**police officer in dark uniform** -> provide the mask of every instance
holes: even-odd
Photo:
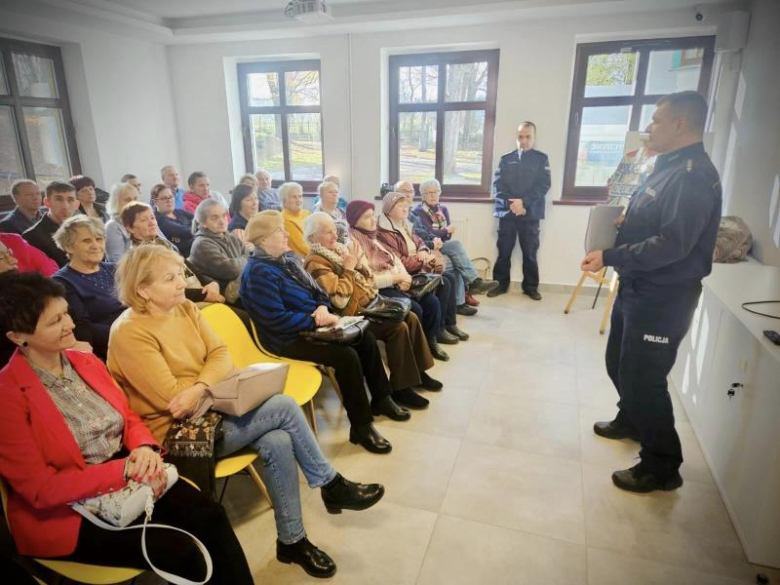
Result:
[[[612,478],[616,487],[635,492],[676,489],[684,483],[678,471],[683,460],[680,441],[674,426],[673,408],[667,386],[667,377],[675,361],[679,344],[689,329],[702,289],[701,280],[711,272],[713,255],[721,213],[722,196],[719,175],[703,147],[702,139],[707,109],[704,97],[688,90],[661,98],[649,128],[649,146],[660,153],[653,171],[631,199],[614,248],[589,253],[582,262],[582,270],[596,272],[604,266],[614,266],[620,275],[620,288],[614,305],[606,354],[607,371],[619,394],[618,413],[614,421],[594,423],[594,433],[610,439],[630,438],[641,442],[640,463],[632,468],[614,472]]]
[[[518,149],[502,155],[494,178],[495,206],[494,217],[499,218],[499,224],[497,241],[498,255],[493,272],[493,279],[499,282],[499,286],[487,294],[490,298],[508,292],[510,281],[511,258],[516,239],[521,247],[523,276],[522,288],[524,293],[535,300],[542,300],[538,291],[539,279],[539,269],[537,260],[540,232],[540,222],[545,216],[545,197],[550,188],[551,182],[549,160],[546,154],[534,149],[536,126],[527,120],[518,127],[517,143]]]

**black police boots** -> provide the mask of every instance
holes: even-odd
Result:
[[[677,489],[683,485],[683,479],[677,470],[672,473],[664,476],[656,474],[646,469],[641,462],[630,469],[613,472],[612,479],[614,485],[624,490],[639,493],[648,493],[656,490],[669,491]]]

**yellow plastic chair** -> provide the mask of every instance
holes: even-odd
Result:
[[[109,585],[133,580],[144,572],[144,570],[129,568],[110,567],[66,561],[54,560],[39,558],[33,558],[35,562],[70,580],[91,585]],[[0,495],[6,520],[10,530],[7,514],[7,507],[8,489],[4,480],[0,477]]]
[[[254,466],[254,461],[259,457],[258,453],[248,448],[245,448],[232,455],[218,460],[216,464],[215,475],[217,479],[225,479],[219,498],[220,504],[224,496],[230,477],[243,471],[247,472],[271,507],[273,507],[273,504],[261,477]]]
[[[228,347],[234,364],[238,367],[244,367],[256,363],[288,363],[289,369],[284,394],[294,399],[303,408],[315,435],[317,431],[313,400],[322,382],[321,373],[313,363],[280,358],[258,349],[240,318],[229,308],[222,304],[213,304],[201,310],[206,320]]]

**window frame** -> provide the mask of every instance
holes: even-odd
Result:
[[[241,115],[242,134],[247,172],[253,174],[257,171],[252,153],[251,114],[281,115],[282,145],[285,180],[273,179],[272,186],[277,187],[286,182],[294,181],[301,184],[306,195],[314,194],[321,180],[297,180],[292,178],[290,158],[288,115],[303,113],[316,113],[320,115],[321,132],[322,172],[324,178],[325,159],[324,118],[322,111],[322,84],[321,61],[317,59],[308,60],[268,61],[241,63],[237,64]],[[319,73],[320,97],[320,104],[315,106],[287,106],[285,73],[289,71],[315,71]],[[248,76],[254,73],[277,73],[279,77],[280,106],[249,106]]]
[[[400,179],[399,123],[400,113],[436,112],[436,147],[435,176],[442,185],[442,199],[446,201],[489,201],[491,197],[494,140],[500,49],[394,55],[389,57],[389,183],[394,184]],[[445,184],[443,180],[444,132],[446,111],[485,110],[482,155],[482,179],[480,184],[468,185]],[[485,100],[465,102],[446,102],[446,65],[475,62],[488,62],[488,74]],[[437,101],[424,103],[399,103],[399,71],[402,67],[439,65]],[[419,184],[415,183],[415,190],[419,195]]]
[[[687,37],[582,43],[577,45],[565,156],[563,187],[560,203],[579,205],[593,205],[604,202],[607,198],[608,191],[607,187],[575,186],[577,158],[581,128],[580,121],[584,107],[601,106],[632,106],[629,123],[629,131],[638,130],[642,106],[655,104],[664,94],[645,94],[644,90],[647,76],[650,52],[661,50],[682,50],[694,48],[703,48],[704,52],[697,90],[706,97],[710,87],[714,57],[715,36]],[[591,55],[618,53],[626,49],[635,49],[639,60],[635,75],[635,94],[628,96],[584,97],[588,60]]]
[[[24,117],[24,107],[45,107],[59,110],[62,118],[62,127],[67,156],[72,176],[81,174],[81,166],[77,148],[75,128],[72,117],[60,47],[5,38],[0,38],[0,52],[9,92],[8,96],[0,94],[0,106],[10,106],[15,127],[15,138],[20,149],[21,159],[25,178],[36,181],[36,177],[31,149]],[[54,69],[58,98],[41,98],[19,95],[19,86],[13,60],[12,53],[17,53],[51,59]],[[14,205],[9,193],[0,193],[0,211],[12,209]]]

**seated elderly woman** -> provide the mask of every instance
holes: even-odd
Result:
[[[399,257],[409,273],[414,274],[423,271],[432,271],[436,265],[436,257],[420,238],[413,233],[411,225],[408,219],[410,207],[405,196],[396,192],[390,192],[383,197],[382,213],[378,220],[378,238],[395,254]],[[458,328],[455,297],[456,275],[444,272],[441,286],[436,291],[440,304],[444,328],[438,335],[439,343],[452,344],[469,339],[469,335]],[[439,268],[443,271],[444,265]]]
[[[333,182],[323,182],[318,186],[319,197],[319,201],[314,205],[313,212],[325,212],[333,219],[338,231],[338,242],[342,244],[346,244],[348,240],[348,234],[349,228],[344,211],[339,206],[339,186]]]
[[[220,293],[226,298],[226,302],[233,304],[237,302],[241,274],[247,261],[248,253],[255,247],[250,243],[244,243],[240,237],[227,231],[226,209],[219,203],[212,200],[206,200],[197,207],[195,215],[195,236],[189,258],[189,262],[194,272],[202,278],[215,281],[219,284]]]
[[[120,218],[130,237],[133,247],[149,245],[157,245],[178,252],[175,246],[161,235],[152,209],[147,203],[135,201],[129,204],[123,210]],[[225,302],[225,298],[220,294],[219,283],[215,282],[198,273],[190,263],[185,259],[185,272],[188,285],[185,292],[186,298],[194,302]]]
[[[138,192],[136,188],[127,183],[121,183],[113,186],[106,207],[111,219],[106,224],[106,261],[116,263],[132,245],[130,236],[122,224],[120,217],[121,212],[127,204],[137,200]]]
[[[272,175],[267,171],[263,170],[259,170],[255,175],[258,185],[257,191],[258,193],[259,207],[260,211],[269,210],[273,210],[282,211],[282,205],[277,190],[272,187]]]
[[[79,201],[80,205],[77,213],[100,219],[104,223],[108,222],[110,218],[105,206],[96,202],[97,197],[94,180],[89,177],[80,175],[69,178],[69,182],[76,188],[76,196]]]
[[[350,227],[350,238],[359,244],[366,257],[368,267],[372,270],[375,286],[383,296],[410,298],[411,302],[411,309],[421,321],[432,356],[443,361],[449,361],[449,356],[438,343],[438,337],[443,328],[441,308],[438,297],[433,293],[427,293],[418,300],[411,299],[406,293],[411,287],[411,277],[400,258],[396,255],[378,239],[377,223],[373,203],[361,200],[353,200],[348,204],[346,214]]]
[[[498,287],[498,282],[494,280],[484,280],[479,277],[461,241],[452,239],[455,228],[451,223],[448,209],[439,203],[441,192],[441,185],[437,179],[429,179],[420,184],[420,190],[422,202],[413,209],[412,213],[419,221],[419,228],[415,232],[427,245],[438,247],[449,260],[453,269],[461,276],[466,288],[463,297],[456,299],[460,315],[464,304],[475,306],[479,304],[472,296],[478,294],[485,294]],[[407,191],[411,186],[411,182],[403,182],[399,185]],[[408,196],[408,191],[403,194]]]
[[[171,189],[164,184],[156,184],[151,191],[151,203],[155,208],[155,216],[159,229],[168,241],[175,245],[181,255],[185,257],[189,256],[193,238],[192,228],[193,214],[185,210],[175,208],[175,196]]]
[[[219,193],[210,189],[210,182],[208,176],[203,172],[197,171],[190,174],[188,178],[188,183],[189,191],[183,195],[183,209],[194,214],[195,210],[200,203],[207,199],[212,199],[221,203],[227,207],[227,202],[223,196]]]
[[[229,212],[230,210],[231,219],[227,229],[231,232],[238,230],[245,230],[247,223],[259,210],[258,198],[256,188],[246,184],[239,184],[233,189]]]
[[[174,420],[188,416],[197,408],[209,387],[225,379],[234,370],[229,351],[193,304],[184,298],[183,260],[176,254],[159,245],[133,248],[120,263],[117,270],[117,286],[120,298],[129,308],[115,323],[111,332],[108,368],[127,396],[131,406],[148,426],[157,441],[161,442]],[[243,416],[223,415],[222,436],[215,444],[216,456],[224,457],[248,447],[258,452],[265,463],[262,473],[273,504],[278,534],[277,557],[282,562],[300,564],[311,576],[328,578],[337,568],[328,555],[309,542],[303,526],[297,465],[301,467],[310,487],[321,488],[322,501],[332,514],[344,509],[363,510],[377,503],[385,493],[382,485],[352,483],[336,472],[322,453],[298,405],[288,396],[276,395]]]
[[[123,392],[114,383],[105,367],[94,355],[72,349],[76,343],[62,285],[37,273],[0,274],[0,334],[19,346],[8,365],[0,373],[0,392],[4,398],[0,416],[0,474],[9,486],[7,517],[19,554],[110,566],[148,568],[141,549],[139,530],[113,531],[97,527],[72,509],[70,503],[124,488],[130,479],[149,485],[160,496],[167,485],[160,455],[160,443],[130,408]],[[178,481],[155,503],[153,519],[190,532],[204,543],[213,559],[213,583],[250,585],[253,581],[247,562],[224,509],[184,481]],[[145,535],[149,554],[159,568],[192,580],[203,580],[206,571],[203,556],[190,538],[171,530],[148,527]]]
[[[30,244],[19,235],[10,233],[0,233],[0,272],[15,269],[21,272],[28,271],[36,271],[46,276],[50,276],[58,270],[58,265],[41,251]]]
[[[303,235],[305,219],[312,213],[303,208],[303,188],[299,183],[291,182],[282,184],[279,188],[279,193],[283,206],[282,215],[288,235],[290,249],[301,258],[305,257],[309,252],[309,247]]]
[[[338,242],[338,230],[330,214],[318,212],[306,219],[305,234],[311,248],[311,253],[305,260],[305,268],[329,296],[335,311],[342,315],[355,315],[369,306],[378,294],[371,269],[360,245],[354,242],[347,246]],[[409,312],[404,322],[382,321],[372,321],[369,328],[376,338],[386,343],[388,361],[393,398],[396,403],[416,409],[427,407],[428,401],[414,392],[413,387],[419,386],[431,390],[440,390],[443,386],[425,373],[434,363],[419,319],[414,312]]]
[[[340,178],[336,175],[330,174],[323,177],[322,183],[334,183],[339,190],[339,192],[341,188],[340,183]],[[337,206],[341,211],[345,212],[348,202],[343,196],[339,195],[337,202]],[[319,205],[321,201],[321,195],[319,195],[315,198],[314,205],[315,207]]]
[[[52,276],[64,286],[69,313],[75,324],[75,336],[80,341],[89,343],[98,357],[105,361],[107,356],[109,333],[112,324],[125,308],[117,298],[114,287],[115,264],[103,262],[105,251],[105,228],[99,219],[82,215],[76,215],[64,221],[54,236],[55,244],[68,255],[69,263]]]
[[[330,312],[331,302],[328,296],[305,270],[300,260],[289,251],[287,234],[282,214],[276,211],[264,211],[251,218],[245,235],[256,247],[242,274],[240,296],[243,305],[256,325],[261,343],[270,351],[285,357],[310,361],[334,368],[345,409],[351,424],[350,441],[374,453],[390,453],[392,446],[374,429],[372,413],[386,415],[397,420],[408,418],[408,414],[393,401],[390,387],[374,335],[368,332],[353,346],[314,343],[299,335],[303,332],[336,324],[339,318]],[[372,403],[370,408],[365,391],[366,383],[372,395]]]

